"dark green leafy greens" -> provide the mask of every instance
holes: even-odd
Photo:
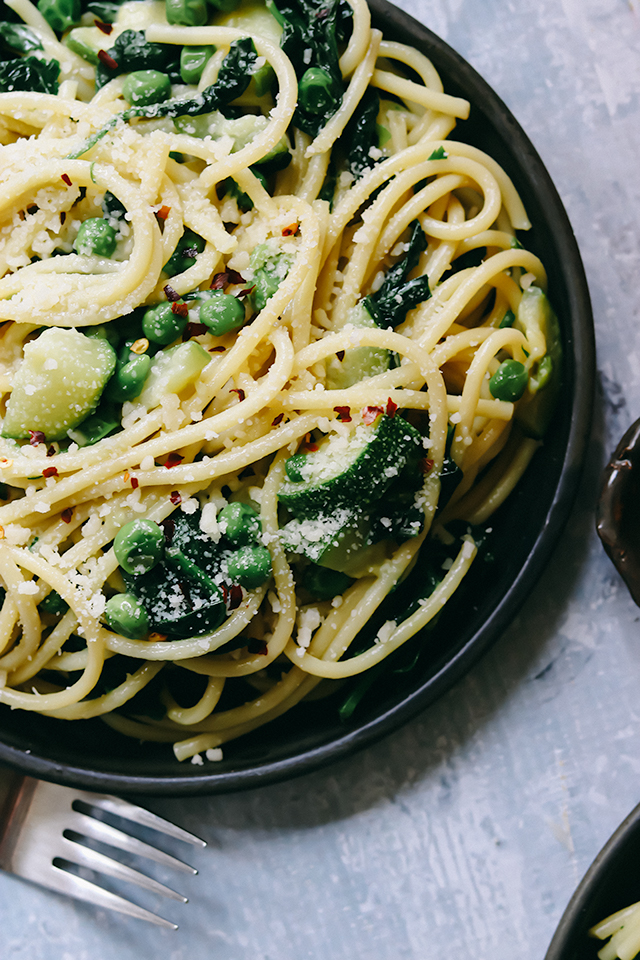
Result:
[[[115,116],[96,133],[85,141],[80,148],[69,156],[71,160],[80,157],[120,122],[125,122],[137,118],[155,119],[161,117],[170,117],[197,116],[212,112],[225,106],[242,94],[249,84],[257,55],[251,38],[242,38],[232,42],[230,49],[221,66],[216,82],[195,97],[183,100],[172,100],[143,106],[133,107]]]
[[[371,156],[372,147],[378,147],[378,138],[377,119],[380,103],[380,98],[378,92],[369,86],[366,91],[347,126],[342,139],[347,148],[347,162],[350,171],[356,179],[360,178],[366,171],[374,166],[377,161]]]
[[[0,62],[0,93],[19,91],[29,91],[56,95],[58,89],[58,79],[60,68],[58,61],[54,60],[40,60],[34,57],[27,56],[23,58]]]
[[[108,58],[101,59],[96,70],[96,88],[99,89],[116,76],[129,72],[150,69],[169,73],[173,67],[179,73],[179,58],[176,54],[176,47],[172,45],[147,42],[144,31],[126,30],[117,37],[113,45],[106,52]]]
[[[397,262],[387,273],[381,287],[375,292],[365,297],[363,301],[365,307],[378,326],[385,328],[389,326],[394,327],[403,322],[408,311],[430,297],[429,281],[427,276],[422,276],[409,280],[405,279],[417,264],[420,254],[426,247],[427,243],[425,235],[418,221],[412,223],[412,231],[406,256]]]
[[[3,45],[11,50],[16,51],[22,54],[28,54],[38,50],[43,50],[43,45],[37,36],[30,28],[23,24],[12,23],[8,22],[0,22],[0,36]]]

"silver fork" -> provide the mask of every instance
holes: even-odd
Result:
[[[197,870],[173,856],[75,808],[81,804],[197,846],[207,846],[204,841],[148,811],[116,797],[73,789],[27,777],[2,766],[0,770],[0,868],[35,883],[75,898],[168,928],[177,929],[177,925],[68,870],[69,865],[94,871],[121,880],[130,881],[149,891],[185,903],[188,899],[148,876],[84,844],[82,840],[86,838],[193,875]]]

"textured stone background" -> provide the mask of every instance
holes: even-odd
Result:
[[[299,780],[235,796],[156,803],[154,808],[206,837],[209,849],[192,857],[201,875],[180,885],[192,900],[187,907],[169,905],[164,912],[182,924],[178,933],[167,933],[65,900],[5,876],[0,876],[1,957],[13,960],[385,960],[471,957],[475,960],[541,960],[567,900],[595,854],[640,797],[640,615],[595,539],[592,511],[604,456],[640,412],[640,336],[637,331],[640,267],[640,1],[629,0],[402,0],[401,6],[436,31],[475,66],[512,109],[543,157],[565,203],[586,264],[595,312],[601,390],[587,472],[568,529],[545,575],[516,621],[482,662],[438,703],[399,732],[357,756]]]

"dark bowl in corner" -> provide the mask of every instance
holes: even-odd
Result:
[[[562,917],[546,954],[545,960],[597,960],[597,954],[606,942],[588,936],[589,929],[612,914],[640,900],[640,804],[629,815],[618,828],[595,858],[570,901]]]
[[[640,418],[625,433],[604,471],[601,492],[598,503],[596,517],[596,528],[604,548],[626,584],[635,603],[640,606]]]
[[[224,747],[224,761],[197,766],[178,763],[169,748],[124,740],[96,720],[72,724],[20,712],[0,711],[0,759],[34,776],[104,792],[132,794],[195,795],[253,787],[310,771],[374,742],[420,712],[460,679],[505,629],[541,574],[568,518],[580,474],[590,428],[594,380],[594,338],[589,295],[581,259],[567,215],[550,178],[535,149],[507,107],[467,62],[424,26],[383,0],[371,0],[374,23],[390,38],[414,45],[432,60],[448,92],[472,101],[471,118],[457,126],[454,137],[474,144],[495,158],[514,180],[534,225],[523,239],[526,246],[541,257],[548,271],[550,296],[562,325],[564,360],[563,383],[554,422],[521,482],[494,518],[491,549],[495,564],[475,564],[453,603],[443,611],[413,671],[383,678],[346,724],[340,721],[334,701],[303,703],[273,723]]]

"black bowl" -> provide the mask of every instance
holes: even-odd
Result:
[[[626,432],[604,470],[601,490],[596,513],[596,529],[604,548],[625,582],[635,603],[640,606],[640,420],[637,420]]]
[[[225,747],[223,762],[198,766],[176,763],[169,748],[126,741],[97,721],[65,723],[18,711],[0,711],[0,759],[42,778],[93,789],[124,793],[189,794],[221,792],[258,785],[306,772],[373,742],[425,708],[461,677],[504,630],[540,575],[568,517],[580,472],[590,426],[594,379],[593,325],[587,286],[578,249],[562,203],[536,151],[508,109],[469,64],[429,30],[383,0],[371,0],[374,21],[387,37],[413,44],[433,61],[449,93],[469,99],[472,105],[471,119],[458,125],[455,136],[480,147],[496,159],[514,180],[535,227],[524,238],[526,246],[540,256],[548,270],[550,296],[562,323],[565,363],[563,387],[553,425],[522,481],[494,519],[491,551],[496,561],[491,565],[475,563],[463,586],[430,633],[414,670],[387,676],[375,686],[348,722],[342,724],[333,701],[303,704],[274,723]],[[395,595],[397,604],[408,601],[406,589],[403,598]]]
[[[597,952],[604,946],[604,942],[588,936],[588,929],[610,915],[640,900],[640,805],[629,814],[611,837],[592,863],[565,910],[544,960],[597,960]]]

